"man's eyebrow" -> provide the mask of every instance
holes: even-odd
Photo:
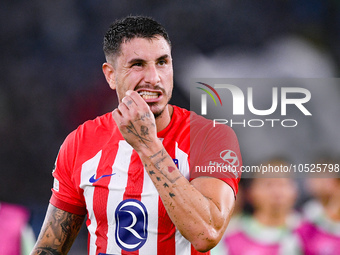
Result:
[[[171,57],[167,54],[165,54],[163,55],[156,59],[158,60],[156,61],[163,60]]]
[[[146,61],[140,58],[134,58],[130,60],[129,59],[128,64],[137,63],[145,62]]]
[[[138,63],[142,63],[147,62],[144,59],[140,58],[134,58],[130,60],[129,59],[128,64]],[[166,54],[165,54],[161,56],[156,59],[156,61],[165,60],[165,59],[169,59],[171,58],[170,55]]]

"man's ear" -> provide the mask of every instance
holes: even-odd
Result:
[[[106,80],[108,83],[111,89],[116,89],[115,79],[115,75],[113,66],[109,63],[105,62],[102,66],[103,73],[104,73]]]

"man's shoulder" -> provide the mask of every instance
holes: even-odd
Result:
[[[105,130],[112,129],[113,126],[115,126],[115,122],[113,121],[112,114],[111,112],[110,112],[103,115],[99,116],[94,119],[88,120],[83,123],[77,127],[78,128],[74,131],[80,131],[84,132],[85,131],[89,132],[90,131],[94,131],[98,129],[98,128],[101,129]]]
[[[90,142],[94,141],[97,142],[103,138],[106,139],[116,133],[115,131],[116,125],[112,117],[112,113],[110,112],[91,120],[89,120],[80,125],[68,135],[67,140],[71,139],[79,142],[80,141],[86,141]]]
[[[173,117],[178,121],[186,121],[195,124],[207,124],[211,122],[211,120],[205,118],[199,115],[194,112],[178,106],[173,105],[174,110]]]
[[[100,127],[107,128],[112,127],[113,124],[115,124],[112,117],[112,112],[108,112],[91,120],[87,120],[87,121],[80,125],[81,128],[83,126],[88,127]]]
[[[191,134],[195,133],[196,132],[200,133],[203,132],[216,133],[214,132],[221,133],[234,133],[233,129],[229,126],[228,125],[213,121],[195,113],[196,112],[191,112],[190,117],[190,122]]]
[[[209,132],[213,133],[217,132],[220,133],[220,132],[225,133],[234,133],[233,129],[230,126],[216,122],[213,121],[195,113],[194,111],[190,111],[186,109],[177,106],[173,106],[174,108],[174,112],[173,117],[175,118],[174,122],[181,126],[183,129],[184,127],[185,126],[190,127],[190,131],[191,135],[198,134],[196,133]]]

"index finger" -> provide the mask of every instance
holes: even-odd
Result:
[[[149,107],[147,103],[145,101],[136,91],[128,90],[126,93],[126,95],[130,96],[137,106],[141,108],[142,110],[145,106],[146,107],[149,109]]]

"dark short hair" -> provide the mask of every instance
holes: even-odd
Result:
[[[111,56],[116,56],[120,54],[121,44],[130,40],[137,37],[149,39],[153,39],[158,35],[163,37],[169,44],[171,47],[171,43],[168,35],[164,27],[159,23],[153,19],[149,17],[141,16],[128,16],[124,18],[117,20],[111,24],[109,28],[104,37],[103,48],[104,53],[106,57]]]

